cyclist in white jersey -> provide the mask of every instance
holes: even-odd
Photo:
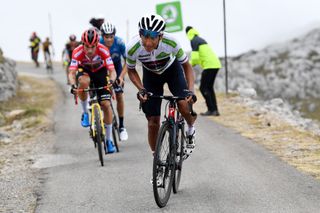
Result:
[[[191,154],[195,146],[195,132],[194,123],[197,118],[191,115],[188,104],[196,102],[196,97],[193,92],[194,90],[194,77],[192,68],[188,61],[188,58],[178,42],[170,34],[163,32],[165,28],[165,22],[161,16],[153,14],[142,17],[139,23],[139,34],[128,43],[126,51],[127,56],[126,60],[129,78],[139,90],[137,95],[139,100],[143,102],[142,107],[148,121],[148,139],[150,148],[154,153],[160,123],[161,99],[147,99],[148,92],[158,95],[163,95],[163,89],[164,83],[167,83],[170,91],[173,95],[186,97],[186,99],[178,102],[179,111],[185,119],[188,125],[188,129],[186,133],[189,139],[185,150],[187,154]],[[143,79],[142,82],[135,68],[137,60],[141,61],[143,68]]]

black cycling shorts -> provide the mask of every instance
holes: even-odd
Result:
[[[96,88],[101,87],[103,87],[107,85],[107,80],[108,72],[107,68],[103,67],[95,72],[93,72],[87,69],[82,68],[77,71],[76,75],[77,85],[78,83],[78,78],[83,75],[88,75],[90,78],[90,85],[94,85],[92,86]],[[109,91],[107,90],[98,90],[97,93],[97,97],[99,102],[106,100],[111,100],[111,95]]]
[[[162,74],[156,74],[144,68],[143,69],[143,84],[146,90],[156,95],[163,95],[164,91],[163,87],[165,83],[167,83],[170,91],[174,96],[181,96],[186,97],[187,95],[186,91],[187,89],[187,85],[182,66],[176,59],[170,67],[165,70]],[[148,101],[142,104],[142,109],[146,116],[160,116],[161,112],[161,99],[149,99]]]

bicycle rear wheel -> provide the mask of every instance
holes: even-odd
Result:
[[[179,127],[177,128],[176,139],[176,151],[177,149],[176,155],[176,159],[175,164],[176,162],[175,168],[175,172],[173,182],[173,193],[177,193],[179,188],[181,178],[183,159],[183,152],[185,140],[184,129],[184,124],[179,124]]]
[[[102,145],[104,143],[104,139],[102,131],[101,120],[99,109],[97,106],[93,106],[94,108],[93,107],[95,130],[95,137],[94,135],[96,146],[97,144],[98,150],[99,159],[102,167],[103,166],[104,166],[103,152]]]
[[[165,207],[170,197],[174,175],[174,171],[175,163],[174,157],[175,151],[173,147],[171,147],[175,145],[172,142],[173,136],[173,132],[171,127],[169,123],[165,122],[161,127],[158,135],[157,142],[153,164],[153,187],[154,197],[157,204],[160,208]]]
[[[112,125],[112,129],[113,141],[116,148],[116,151],[119,152],[118,142],[120,139],[119,130],[117,118],[117,114],[115,112],[112,102],[111,103],[112,112],[113,116]]]

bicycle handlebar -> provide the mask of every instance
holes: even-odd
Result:
[[[74,89],[74,91],[79,92],[87,92],[101,90],[105,90],[103,89],[109,90],[112,86],[112,84],[109,84],[106,86],[95,88],[89,88],[81,89],[83,88]]]
[[[148,97],[148,98],[155,99],[164,99],[170,101],[174,101],[185,100],[186,98],[187,97],[180,96],[164,95],[153,95],[153,93],[149,92],[147,93]],[[197,114],[193,109],[193,104],[190,104],[189,102],[189,106],[190,114],[193,116],[197,116]],[[139,111],[142,107],[142,103],[140,100],[139,109]]]
[[[94,91],[103,90],[105,89],[110,91],[110,89],[113,85],[114,84],[110,83],[107,85],[102,87],[94,88],[84,88],[86,89],[81,88],[73,89],[75,91],[74,96],[75,103],[77,106],[78,102],[78,97],[77,92],[87,92]]]
[[[172,100],[177,100],[177,101],[181,100],[185,100],[185,97],[179,96],[162,95],[158,96],[160,95],[153,95],[152,93],[148,93],[148,97],[150,98],[159,99],[163,99],[171,101]]]

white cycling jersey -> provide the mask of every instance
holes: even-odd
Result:
[[[182,64],[188,61],[188,57],[183,50],[177,40],[167,33],[164,33],[162,39],[161,39],[157,48],[150,52],[146,51],[142,44],[141,39],[139,35],[135,36],[127,45],[126,52],[127,57],[126,59],[127,67],[130,69],[134,69],[136,65],[136,61],[139,60],[142,64],[144,68],[157,74],[162,74],[173,62],[176,58]]]

